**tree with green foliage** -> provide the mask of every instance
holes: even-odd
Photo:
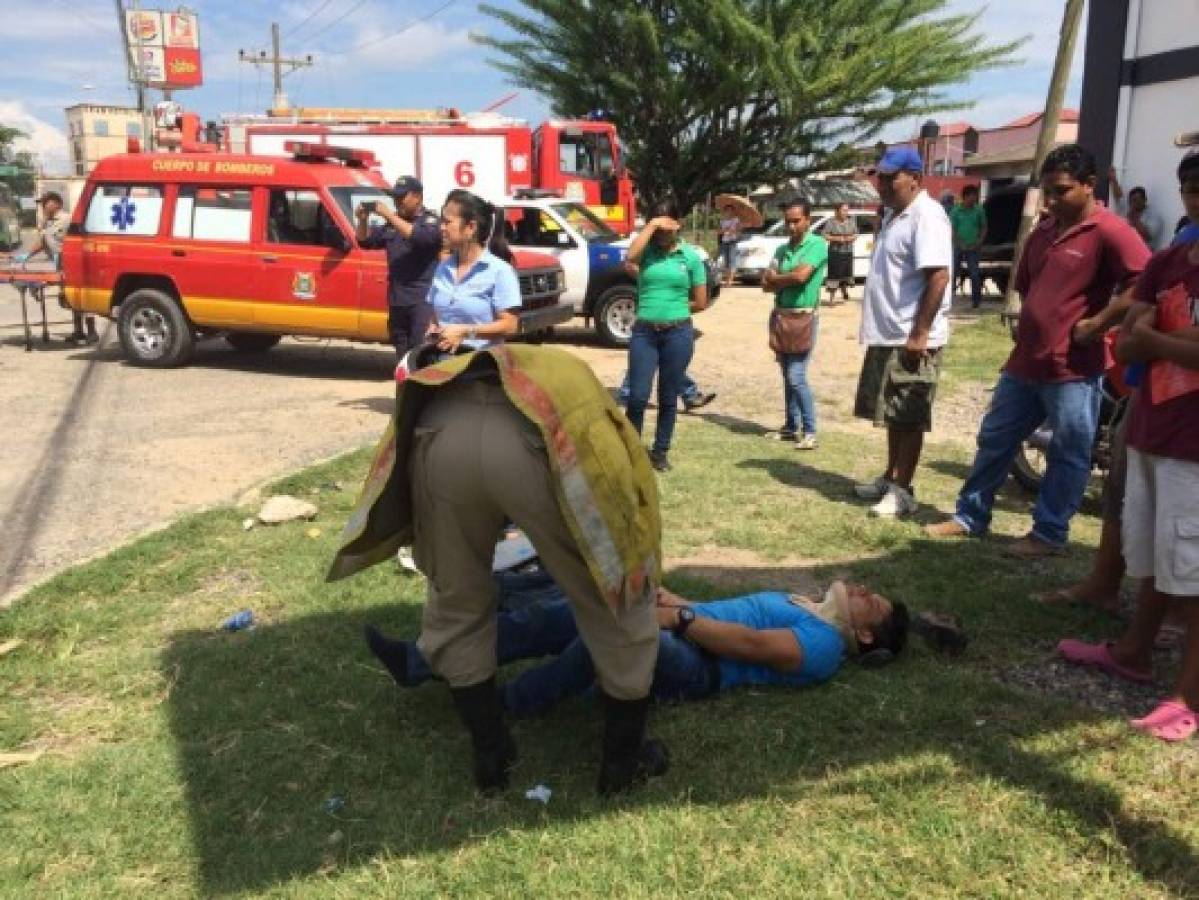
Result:
[[[883,128],[897,121],[963,107],[947,98],[946,87],[964,82],[974,73],[1009,63],[1019,42],[992,45],[977,31],[978,15],[948,15],[947,0],[520,0],[525,10],[512,11],[484,3],[479,8],[515,33],[514,37],[481,36],[476,39],[502,54],[492,62],[516,84],[549,98],[555,115],[577,117],[599,108],[618,128],[644,206],[673,193],[685,211],[707,196],[847,163],[853,145],[874,140]]]
[[[32,154],[28,151],[16,151],[13,146],[16,140],[29,137],[26,133],[17,128],[0,124],[0,165],[16,167],[18,173],[9,175],[0,175],[0,181],[8,185],[17,196],[31,196],[35,189],[35,177],[36,165]]]

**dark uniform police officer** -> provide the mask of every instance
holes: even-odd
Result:
[[[370,227],[369,220],[372,209],[361,203],[356,210],[356,236],[361,248],[386,250],[388,262],[388,325],[390,340],[400,357],[422,342],[432,319],[432,311],[427,296],[441,248],[441,237],[438,217],[423,207],[423,185],[414,176],[404,176],[396,180],[392,193],[396,206],[394,210],[382,203],[375,204],[373,211],[386,221],[385,225]]]

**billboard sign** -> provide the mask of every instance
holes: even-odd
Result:
[[[164,31],[164,43],[166,47],[199,51],[199,46],[197,16],[193,13],[181,12],[163,13]]]
[[[149,86],[166,90],[196,87],[202,85],[202,65],[199,46],[198,16],[194,13],[181,9],[175,12],[165,12],[157,10],[126,10],[126,26],[133,58],[141,63],[138,67],[138,79]]]

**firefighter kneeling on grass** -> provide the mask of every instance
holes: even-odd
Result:
[[[527,534],[547,571],[568,597],[582,637],[595,664],[603,702],[604,728],[598,789],[602,796],[620,792],[668,768],[665,746],[644,736],[659,637],[654,602],[661,573],[661,529],[657,489],[649,459],[634,430],[586,364],[558,349],[503,344],[416,370],[398,389],[395,415],[379,446],[358,507],[347,523],[344,542],[329,575],[331,581],[390,558],[409,541],[429,584],[418,647],[436,675],[448,682],[456,707],[473,741],[475,782],[483,792],[504,788],[516,756],[496,688],[496,591],[491,566],[496,539],[509,520]],[[380,634],[368,626],[367,639],[377,656],[386,653]]]

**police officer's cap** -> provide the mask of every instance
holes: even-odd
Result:
[[[423,185],[415,176],[402,176],[396,180],[392,192],[393,198],[400,199],[410,193],[414,193],[423,195]]]

